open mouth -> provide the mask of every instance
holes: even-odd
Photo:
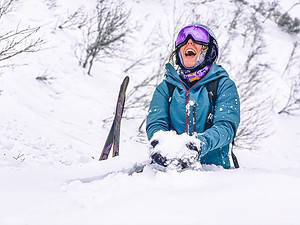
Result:
[[[185,52],[185,56],[189,56],[192,57],[196,55],[196,51],[193,49],[187,49]]]

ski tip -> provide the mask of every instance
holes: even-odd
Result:
[[[121,89],[124,88],[126,90],[129,83],[129,76],[126,76],[123,81],[121,85]]]

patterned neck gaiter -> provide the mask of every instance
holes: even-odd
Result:
[[[179,68],[179,74],[183,80],[184,80],[189,83],[191,83],[198,80],[202,79],[209,71],[212,65],[208,65],[203,68],[197,71],[192,73],[188,70],[186,70]]]

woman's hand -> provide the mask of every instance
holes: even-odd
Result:
[[[162,134],[158,135],[157,139],[152,139],[150,143],[151,147],[150,148],[150,156],[152,160],[152,163],[154,163],[164,167],[174,167],[177,169],[184,169],[189,167],[195,163],[198,162],[200,153],[200,143],[198,139],[194,137],[188,136],[187,134],[179,135],[173,132],[165,132]]]

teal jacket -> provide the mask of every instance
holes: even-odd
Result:
[[[179,135],[185,132],[191,135],[195,132],[202,143],[200,161],[203,164],[213,164],[226,168],[230,168],[229,153],[229,144],[233,141],[240,121],[240,105],[239,98],[236,86],[227,73],[221,66],[214,64],[207,75],[191,87],[190,87],[182,80],[172,65],[168,63],[166,66],[166,77],[157,87],[153,95],[148,114],[146,128],[148,139],[150,140],[155,132],[162,130],[163,131],[175,130]],[[212,127],[206,130],[205,127],[210,105],[209,99],[205,84],[216,79],[220,79],[218,84],[216,104]],[[175,86],[172,98],[169,97],[167,82]]]

